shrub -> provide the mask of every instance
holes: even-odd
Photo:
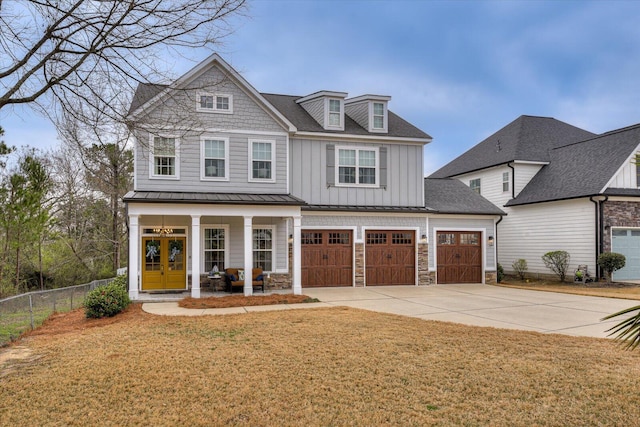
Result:
[[[504,277],[504,270],[501,264],[499,262],[497,265],[497,282],[500,283]]]
[[[626,263],[626,259],[624,255],[617,253],[610,252],[606,253],[603,253],[598,256],[597,262],[600,267],[606,272],[608,283],[611,283],[612,276],[613,272],[620,269],[624,267]]]
[[[131,302],[126,289],[126,276],[119,276],[108,285],[90,291],[84,301],[85,312],[86,318],[98,318],[114,316],[128,306]]]
[[[527,262],[525,259],[517,259],[512,263],[512,267],[515,273],[519,276],[521,280],[524,280],[525,276],[526,273],[528,269]]]
[[[570,259],[569,253],[565,251],[560,250],[558,251],[554,251],[548,252],[541,257],[546,267],[552,270],[559,278],[561,282],[565,282],[566,273],[569,265]]]

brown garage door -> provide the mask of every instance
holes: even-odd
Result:
[[[437,283],[441,284],[454,283],[482,283],[481,232],[467,232],[463,231],[455,232],[448,231],[446,232],[438,232],[437,237]]]
[[[372,230],[366,232],[365,246],[366,266],[366,285],[415,285],[415,233],[411,231],[404,231]]]
[[[302,287],[311,287],[351,286],[353,282],[353,254],[352,231],[348,230],[302,230],[301,235],[302,257]]]

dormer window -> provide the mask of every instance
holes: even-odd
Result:
[[[334,99],[329,99],[329,121],[328,125],[332,127],[340,127],[341,123],[341,109],[340,100]]]
[[[197,102],[196,107],[197,111],[229,114],[233,113],[233,99],[232,95],[228,94],[197,93]]]
[[[373,129],[379,130],[383,130],[386,128],[385,123],[385,107],[383,103],[373,102]]]

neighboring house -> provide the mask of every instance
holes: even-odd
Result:
[[[349,98],[345,92],[321,91],[304,97],[260,93],[216,53],[170,85],[139,85],[130,108],[129,121],[135,137],[135,171],[134,190],[126,195],[129,225],[129,284],[131,298],[139,298],[139,292],[191,289],[192,296],[199,297],[202,282],[213,268],[263,268],[268,288],[289,287],[298,295],[303,287],[336,286],[415,285],[437,282],[435,235],[440,230],[473,233],[455,247],[477,246],[481,254],[469,263],[482,274],[469,280],[476,282],[495,281],[495,259],[492,248],[486,246],[502,213],[498,210],[476,214],[472,209],[463,209],[458,221],[447,212],[440,222],[432,217],[437,211],[425,205],[423,150],[432,137],[388,110],[389,96],[367,95]],[[253,294],[249,281],[245,281],[244,295]]]
[[[498,225],[498,260],[508,272],[514,260],[522,258],[527,261],[530,273],[550,274],[540,258],[548,251],[565,250],[571,255],[570,271],[585,263],[595,275],[597,255],[610,251],[623,253],[627,258],[627,266],[613,275],[616,280],[640,280],[640,171],[635,162],[636,156],[640,151],[640,124],[599,135],[580,129],[552,118],[521,116],[430,176],[456,178],[508,213]]]

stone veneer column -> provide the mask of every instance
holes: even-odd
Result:
[[[432,284],[431,276],[429,272],[428,257],[428,243],[418,243],[418,263],[417,267],[418,271],[418,285],[428,285]]]
[[[355,243],[355,287],[365,287],[365,272],[364,247],[364,243]]]

